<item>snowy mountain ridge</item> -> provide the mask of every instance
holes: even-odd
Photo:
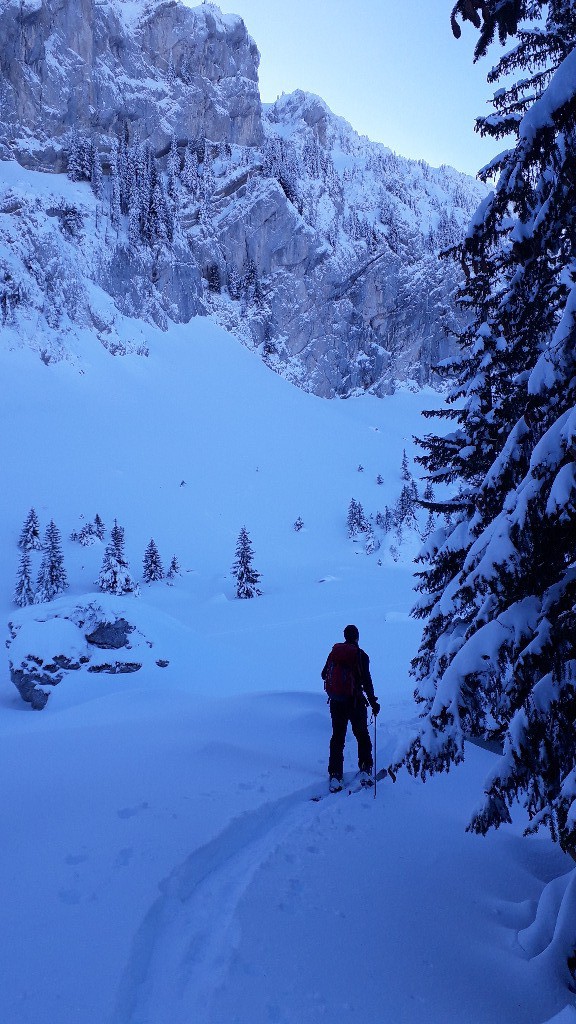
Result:
[[[211,313],[277,370],[305,389],[325,396],[389,392],[399,380],[429,381],[431,366],[446,349],[445,327],[458,329],[462,320],[451,299],[459,274],[448,261],[438,261],[438,252],[461,236],[484,187],[455,171],[397,157],[385,147],[361,138],[319,98],[299,91],[262,108],[258,90],[258,52],[241,19],[223,14],[211,3],[190,9],[181,3],[49,0],[23,5],[4,0],[0,28],[0,154],[9,169],[14,160],[29,170],[47,171],[65,209],[58,212],[38,179],[20,177],[20,192],[3,191],[1,202],[0,296],[6,329],[54,360],[74,350],[73,333],[86,322],[86,302],[77,302],[77,294],[104,288],[118,314],[142,317],[161,326]],[[50,268],[37,256],[49,239]],[[68,193],[57,181],[65,172],[73,182]]]

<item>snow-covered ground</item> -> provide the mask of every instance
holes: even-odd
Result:
[[[46,366],[28,349],[0,350],[3,495],[0,510],[0,606],[5,620],[43,637],[47,618],[95,601],[134,624],[140,670],[127,676],[71,671],[38,713],[22,702],[8,675],[9,651],[3,648],[0,705],[2,943],[0,949],[0,1019],[7,1024],[389,1024],[530,1024],[575,1022],[576,1012],[554,954],[553,921],[572,864],[545,836],[521,839],[521,823],[482,840],[464,832],[494,755],[474,747],[460,770],[422,785],[405,775],[380,783],[376,794],[333,795],[316,804],[308,798],[325,790],[329,721],[319,670],[346,622],[357,622],[382,706],[377,729],[378,762],[383,765],[416,724],[408,668],[420,631],[408,614],[413,599],[409,539],[396,563],[384,546],[370,557],[346,536],[346,512],[352,496],[371,514],[398,498],[402,449],[413,455],[412,433],[424,430],[418,411],[439,401],[432,393],[399,392],[389,398],[327,402],[296,390],[207,319],[162,332],[124,319],[125,339],[141,339],[150,356],[113,357],[88,334],[78,340],[78,360]],[[140,597],[104,598],[94,589],[104,547],[63,542],[71,589],[54,603],[18,611],[12,602],[20,528],[31,505],[45,526],[52,517],[65,538],[98,512],[109,529],[115,517],[125,529],[127,556],[137,577],[148,540],[153,536],[166,564],[176,552],[183,572],[173,581],[140,586]],[[252,601],[236,601],[230,569],[241,525],[249,530],[264,595]],[[354,769],[354,748],[349,738],[346,768]]]

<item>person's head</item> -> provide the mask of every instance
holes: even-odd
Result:
[[[352,625],[347,625],[344,629],[344,637],[346,642],[354,643],[358,643],[359,639],[359,631],[356,626],[351,624]]]

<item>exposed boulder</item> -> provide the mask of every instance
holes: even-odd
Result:
[[[104,610],[94,602],[84,605],[71,605],[64,601],[51,607],[32,606],[22,610],[10,625],[9,664],[11,679],[23,700],[36,710],[44,708],[54,688],[72,674],[84,668],[88,673],[129,674],[142,669],[142,662],[135,659],[133,654],[125,658],[117,655],[113,660],[101,660],[100,650],[133,650],[128,641],[136,629],[122,615],[114,619],[106,616]],[[152,646],[141,637],[136,647]]]
[[[86,639],[89,644],[101,649],[118,649],[128,646],[128,638],[135,628],[125,618],[121,617],[113,622],[107,622],[99,623],[97,627],[90,633],[86,635]]]

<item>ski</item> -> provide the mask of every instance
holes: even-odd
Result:
[[[359,781],[357,772],[345,776],[343,780],[342,789],[337,791],[339,793],[346,792],[349,796],[362,790],[372,790],[374,786],[374,781],[378,782],[390,777],[395,783],[396,777],[392,770],[387,768],[384,768],[377,772],[375,779],[372,777],[368,783]],[[330,796],[337,795],[328,789],[325,792],[313,795],[309,799],[313,802],[319,802]]]
[[[359,792],[362,790],[373,790],[375,782],[381,781],[388,777],[390,777],[394,783],[396,780],[396,775],[390,768],[384,768],[377,772],[376,777],[369,777],[365,780],[361,780],[356,778],[348,788],[348,795]]]
[[[325,792],[313,795],[309,799],[313,802],[319,802],[327,797],[336,795],[346,791],[348,787],[355,778],[357,773],[348,773],[343,777],[341,789],[332,792],[328,787]]]

